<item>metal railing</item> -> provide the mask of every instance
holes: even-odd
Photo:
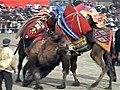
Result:
[[[16,33],[19,29],[21,26],[25,21],[12,21],[6,20],[8,21],[2,20],[0,22],[0,33],[6,33],[10,31],[13,33]]]

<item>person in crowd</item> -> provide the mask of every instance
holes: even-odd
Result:
[[[120,66],[120,57],[119,59],[120,55],[119,57],[120,53],[120,27],[115,33],[115,48],[117,56],[117,60],[115,61],[117,61],[116,65]]]
[[[16,72],[16,64],[15,60],[16,62],[14,55],[13,56],[13,51],[9,46],[9,45],[11,41],[10,39],[7,38],[3,39],[3,47],[0,53],[0,90],[4,90],[2,88],[2,83],[4,79],[6,90],[12,90],[13,86],[13,82],[12,75],[13,72]]]
[[[26,6],[30,8],[32,7],[32,4],[28,3],[27,4]]]
[[[116,9],[119,9],[120,7],[120,2],[116,2],[114,5]]]
[[[108,10],[106,6],[102,6],[101,12],[104,14],[107,14],[108,12]]]
[[[41,6],[37,1],[33,6],[34,9],[38,11],[41,10]]]
[[[2,8],[2,10],[5,6],[3,2],[0,2],[0,8]]]

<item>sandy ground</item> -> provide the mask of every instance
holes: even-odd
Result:
[[[71,72],[69,74],[67,78],[67,84],[66,89],[63,90],[88,90],[88,88],[96,79],[100,73],[101,71],[100,67],[96,65],[94,61],[90,58],[89,53],[90,52],[88,52],[84,53],[82,56],[81,55],[78,59],[77,65],[78,63],[77,73],[78,79],[79,79],[81,83],[80,86],[76,87],[70,85],[73,83],[73,78]],[[60,85],[62,78],[62,74],[61,70],[62,72],[61,64],[53,70],[48,76],[41,81],[42,87],[43,85],[44,90],[59,90],[55,88],[57,87],[55,86]],[[3,38],[10,38],[12,40],[11,47],[15,52],[16,47],[16,43],[17,44],[19,39],[16,40],[15,38],[15,34],[0,34],[0,42],[1,42]],[[31,85],[28,87],[27,88],[23,87],[22,88],[22,83],[17,83],[15,82],[16,76],[16,74],[13,74],[14,83],[13,90],[33,90],[33,85]],[[109,79],[106,74],[105,76],[97,87],[92,90],[105,90],[104,88],[108,86],[108,81]],[[120,66],[116,66],[117,78],[118,78],[117,82],[113,83],[113,89],[111,90],[120,90]],[[4,83],[3,84],[3,90],[5,90]],[[15,55],[18,60],[18,55],[17,54]],[[27,60],[24,60],[24,64],[26,61]],[[3,45],[1,44],[0,44],[1,47]],[[21,77],[22,79],[22,75],[21,73]]]

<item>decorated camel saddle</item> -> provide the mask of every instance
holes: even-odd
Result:
[[[23,24],[18,33],[16,38],[20,37],[19,36],[27,38],[31,38],[36,37],[36,35],[40,34],[43,30],[48,30],[50,27],[49,28],[47,23],[48,21],[52,16],[50,13],[50,11],[46,10],[42,10],[37,14],[39,15],[36,15],[29,19]]]
[[[37,14],[39,15],[36,15],[26,21],[22,26],[16,36],[17,39],[19,36],[25,40],[26,47],[30,45],[33,41],[35,42],[36,41],[45,39],[47,35],[48,31],[52,29],[54,24],[52,16],[50,11],[48,10],[42,10]]]
[[[102,48],[109,52],[110,51],[110,47],[112,39],[112,31],[106,28],[104,28],[105,26],[106,20],[106,16],[102,15],[101,15],[97,12],[95,8],[92,8],[84,5],[84,3],[78,2],[75,2],[71,3],[71,4],[67,6],[65,10],[62,9],[60,5],[56,6],[57,10],[57,12],[53,12],[54,15],[58,17],[57,27],[56,27],[58,32],[65,33],[72,46],[72,49],[77,52],[79,53],[80,52],[84,52],[88,50],[90,50],[90,48],[87,42],[87,40],[85,36],[90,32],[94,32],[93,37],[95,38],[92,38],[94,42],[98,43]],[[90,27],[89,18],[91,17],[95,24],[96,28],[96,29],[91,26]]]

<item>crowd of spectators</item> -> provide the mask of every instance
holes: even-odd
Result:
[[[16,33],[24,21],[36,14],[41,10],[43,6],[42,6],[36,2],[34,5],[32,5],[29,3],[28,2],[24,8],[19,6],[20,7],[15,6],[7,8],[9,7],[5,6],[3,2],[1,2],[0,5],[0,33],[5,33],[5,32],[9,33],[14,32],[12,33]],[[89,2],[86,3],[86,4],[96,8],[96,9],[99,13],[106,14],[107,14],[107,16],[111,18],[111,17],[113,18],[115,17],[116,19],[116,14],[119,18],[120,16],[117,15],[119,14],[115,12],[119,9],[120,9],[120,4],[119,2],[106,6],[100,5],[96,5],[92,4]],[[64,3],[66,7],[66,3],[64,1],[62,6],[64,6]]]
[[[120,2],[116,2],[118,3],[113,3],[109,5],[104,6],[106,5],[100,5],[94,6],[99,13],[104,14],[107,16],[107,24],[105,24],[113,30],[111,31],[117,31],[120,27]]]
[[[27,5],[23,8],[24,7],[19,7],[15,6],[8,8],[8,7],[4,5],[5,4],[1,2],[0,5],[0,33],[6,33],[4,32],[11,33],[16,33],[21,25],[22,25],[23,22],[29,18],[36,14],[40,11],[42,7],[48,7],[46,6],[41,6],[40,4],[36,3],[32,6],[30,3],[26,4]]]

